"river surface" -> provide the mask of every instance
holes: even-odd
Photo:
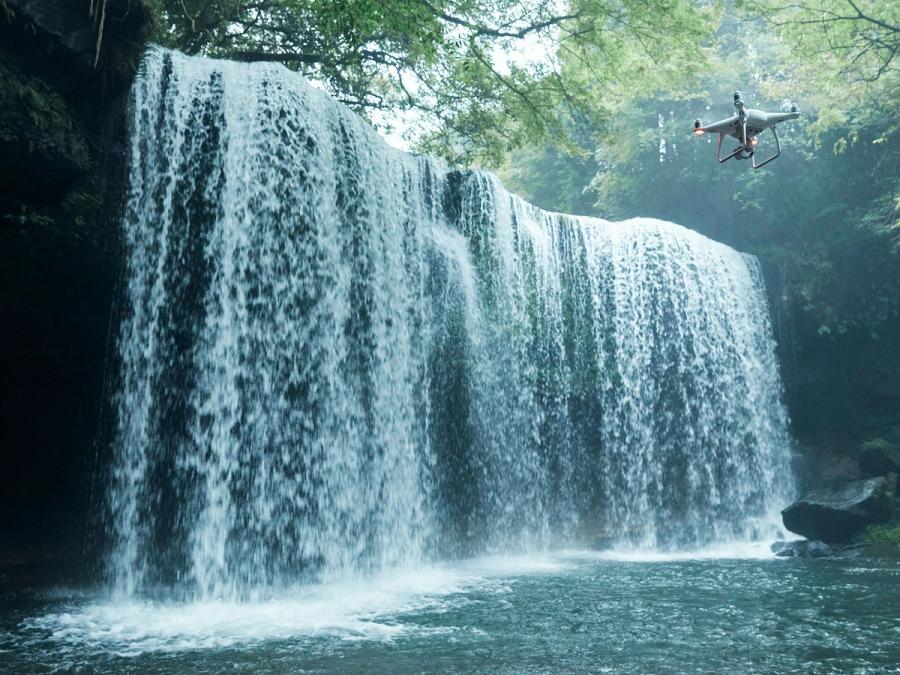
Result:
[[[640,673],[900,673],[900,564],[864,561],[778,560],[752,549],[735,558],[732,550],[680,556],[609,554],[575,551],[538,555],[483,558],[297,589],[240,603],[163,603],[115,602],[98,592],[60,589],[37,591],[5,590],[0,598],[0,672],[295,673],[417,673],[450,672],[529,673],[587,672]]]

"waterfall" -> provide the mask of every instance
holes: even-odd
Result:
[[[130,188],[122,222],[127,282],[118,337],[117,422],[108,500],[113,584],[126,595],[178,588],[195,597],[234,597],[285,584],[321,580],[447,557],[575,544],[674,549],[771,535],[775,517],[790,495],[789,437],[762,279],[756,260],[675,224],[642,218],[619,223],[541,211],[510,194],[488,173],[449,171],[432,160],[390,149],[364,121],[282,66],[209,61],[155,48],[147,52],[132,94]]]

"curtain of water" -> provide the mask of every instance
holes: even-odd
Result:
[[[119,343],[118,429],[109,499],[113,549],[111,569],[118,590],[131,595],[162,586],[206,597],[230,597],[283,583],[347,575],[436,557],[571,543],[673,548],[764,535],[790,492],[789,439],[761,276],[755,260],[671,223],[644,219],[616,223],[543,212],[510,195],[487,173],[447,171],[430,160],[391,150],[365,122],[280,66],[214,62],[153,48],[145,58],[133,95],[130,192],[123,221],[128,280]]]

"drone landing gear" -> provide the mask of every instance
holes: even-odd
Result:
[[[779,157],[781,153],[780,142],[775,126],[770,127],[776,143],[776,153],[759,163],[757,163],[754,150],[748,148],[746,130],[746,124],[744,124],[743,131],[744,142],[728,155],[722,158],[721,151],[722,141],[724,137],[725,133],[720,133],[717,146],[717,158],[719,163],[723,163],[726,161],[735,157],[742,159],[751,158],[752,162],[752,167],[755,169],[761,168]],[[742,156],[743,151],[748,154]]]
[[[728,160],[737,156],[745,150],[743,145],[738,146],[736,149],[726,156],[724,157],[721,156],[721,150],[722,142],[724,134],[720,133],[719,136],[717,148],[717,158],[719,163],[723,163]]]
[[[747,147],[747,124],[741,108],[740,114],[742,127],[742,135],[743,141],[741,145],[724,158],[721,155],[721,151],[722,141],[724,137],[724,133],[720,131],[717,146],[717,158],[720,164],[732,158],[738,156],[739,159],[744,159],[740,155]],[[735,98],[736,106],[739,99],[739,93],[735,92]]]
[[[752,164],[753,168],[756,169],[760,168],[773,161],[779,157],[781,153],[780,143],[777,132],[775,126],[770,127],[770,128],[775,138],[776,144],[776,153],[757,165],[755,157],[753,157]]]

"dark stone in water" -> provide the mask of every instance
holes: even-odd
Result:
[[[781,512],[786,529],[811,539],[832,543],[848,542],[863,527],[888,520],[891,516],[892,508],[887,480],[882,477],[861,481],[854,481],[841,488],[833,490],[821,490],[809,493]]]
[[[900,550],[895,546],[865,542],[857,542],[845,545],[835,546],[816,540],[799,540],[790,542],[779,541],[772,544],[771,549],[778,558],[791,558],[814,559],[827,557],[845,560],[896,560],[900,559]]]
[[[798,540],[789,542],[783,541],[779,541],[772,544],[771,549],[777,557],[816,558],[828,557],[834,554],[835,550],[832,546],[824,542],[816,540]]]

